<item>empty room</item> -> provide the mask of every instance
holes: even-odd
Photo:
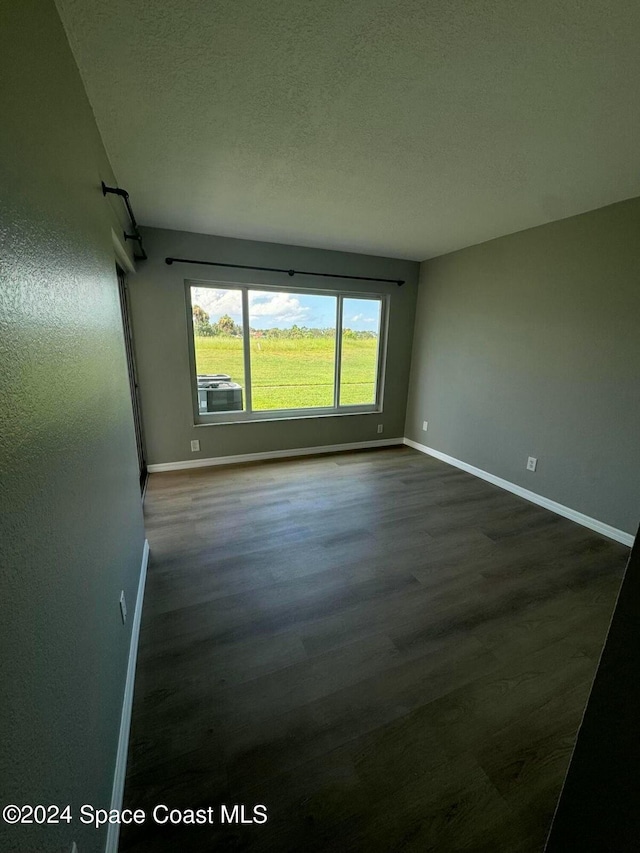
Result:
[[[640,748],[635,730],[640,708],[640,335],[640,6],[627,0],[508,2],[225,0],[5,0],[0,17],[2,136],[0,142],[0,519],[1,645],[0,850],[4,853],[309,852],[380,853],[572,853],[640,850]]]

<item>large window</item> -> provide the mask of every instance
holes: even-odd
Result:
[[[381,380],[384,340],[385,302],[382,296],[262,289],[254,287],[204,285],[199,283],[187,285],[193,336],[194,393],[199,422],[234,421],[340,413],[378,411],[381,407]]]

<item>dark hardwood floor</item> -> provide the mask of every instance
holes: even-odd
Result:
[[[156,825],[152,820],[121,831],[121,853],[156,851],[292,851],[485,851],[489,853],[534,853],[542,851],[627,559],[629,550],[456,469],[404,447],[151,476],[145,503],[151,556],[143,614],[124,805],[151,811],[158,802],[181,809],[215,807],[214,826]],[[266,825],[219,824],[220,805],[267,805]]]

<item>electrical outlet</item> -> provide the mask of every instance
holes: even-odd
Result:
[[[379,434],[383,433],[383,424],[378,424],[377,429],[377,433]]]
[[[200,451],[200,441],[198,440],[192,440],[190,444],[191,444],[191,451],[194,452]]]
[[[424,420],[426,421],[423,421],[422,429],[426,432],[428,428],[428,421]]]
[[[125,595],[124,591],[121,591],[120,599],[119,601],[121,616],[123,624],[127,623],[126,622],[127,610]]]
[[[537,458],[533,457],[528,457],[527,466],[527,470],[535,472],[536,471],[537,463]]]

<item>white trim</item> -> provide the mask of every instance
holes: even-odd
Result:
[[[147,465],[148,473],[156,473],[222,465],[236,464],[246,462],[340,452],[344,451],[402,445],[406,440],[400,437],[395,438],[321,446],[252,453],[181,461]]]
[[[436,458],[540,506],[584,526],[631,548],[634,542],[634,536],[628,533],[524,488],[441,452],[405,437],[404,443],[418,451]]]
[[[334,359],[334,387],[333,408],[337,411],[340,407],[340,396],[342,365],[343,318],[343,296],[338,292],[336,300],[336,329]]]
[[[142,557],[136,602],[131,631],[129,655],[124,694],[111,800],[111,810],[121,810],[123,799],[132,708],[139,636],[145,585],[149,554],[149,542],[145,540]],[[109,823],[105,848],[105,853],[117,853],[119,834],[119,823]]]

